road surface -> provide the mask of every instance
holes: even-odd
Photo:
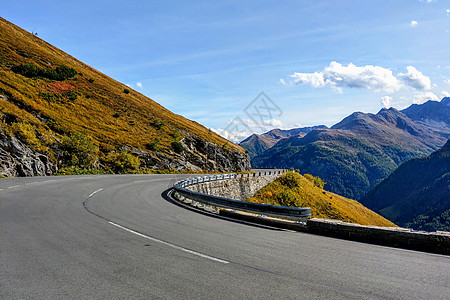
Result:
[[[109,176],[79,176],[0,179],[0,299],[326,299],[450,299],[450,257],[373,245],[235,222],[205,215],[177,206],[162,196],[172,183],[188,175],[113,175]]]

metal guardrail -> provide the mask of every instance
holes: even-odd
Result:
[[[288,219],[296,221],[305,221],[311,214],[311,209],[308,207],[304,208],[296,207],[279,206],[273,205],[254,203],[242,201],[200,193],[187,189],[186,187],[201,183],[222,180],[260,176],[281,174],[284,170],[282,171],[268,171],[249,174],[217,174],[185,179],[177,182],[173,185],[175,192],[175,197],[181,196],[200,203],[211,206],[231,209],[264,215],[279,218]]]

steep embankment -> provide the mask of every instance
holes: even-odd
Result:
[[[266,204],[299,207],[311,207],[313,217],[342,220],[342,221],[367,225],[384,226],[391,227],[396,225],[362,205],[358,202],[323,190],[323,182],[317,177],[315,178],[308,174],[303,176],[295,172],[288,172],[277,179],[260,190],[252,197],[246,200],[255,203],[264,203]]]
[[[426,157],[413,159],[404,163],[389,176],[373,188],[361,201],[363,204],[400,225],[417,229],[431,231],[441,230],[450,231],[450,139],[443,148]]]
[[[244,150],[197,123],[184,118],[171,112],[152,100],[92,68],[39,38],[0,18],[0,175],[11,176],[49,175],[55,173],[58,168],[86,169],[101,168],[116,172],[128,172],[139,168],[213,170],[228,171],[245,170],[249,169],[249,159]]]

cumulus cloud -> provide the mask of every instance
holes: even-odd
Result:
[[[390,108],[391,106],[392,97],[388,96],[385,96],[381,98],[381,102],[384,107],[386,108]]]
[[[413,19],[410,23],[411,28],[412,27],[416,27],[418,24],[418,22],[414,20]]]
[[[442,91],[441,94],[441,98],[448,97],[450,97],[450,93],[447,91]]]
[[[414,67],[412,66],[407,66],[407,73],[398,73],[397,75],[405,84],[414,88],[418,90],[429,89],[431,88],[431,81],[429,77],[424,75]]]
[[[359,67],[351,63],[345,66],[335,61],[332,61],[329,66],[325,68],[322,72],[308,73],[295,73],[289,76],[298,84],[303,84],[305,83],[317,88],[328,86],[336,89],[341,92],[343,87],[356,88],[360,88],[375,91],[383,91],[388,93],[392,93],[399,90],[401,85],[397,78],[393,75],[391,70],[382,67],[370,65]]]
[[[270,119],[264,120],[263,126],[254,122],[253,120],[239,117],[234,118],[236,119],[230,120],[228,125],[225,129],[217,128],[211,128],[211,130],[225,138],[236,143],[240,142],[251,135],[255,133],[260,133],[268,131],[275,128],[284,129],[284,125],[282,121],[278,119]]]
[[[447,16],[450,16],[450,9],[448,9],[446,10]]]
[[[140,88],[142,88],[142,82],[140,81],[135,84]]]
[[[238,143],[246,138],[252,134],[253,133],[251,133],[247,131],[229,131],[225,129],[216,128],[218,129],[211,128],[212,131],[229,140],[235,143]]]
[[[413,101],[414,104],[422,104],[428,101],[429,100],[439,101],[440,100],[438,96],[435,94],[431,92],[426,92],[424,93],[419,93],[414,96]]]
[[[283,129],[284,127],[282,121],[277,119],[269,119],[271,120],[266,120],[264,121],[264,125],[267,127],[269,127],[269,130],[274,128]]]

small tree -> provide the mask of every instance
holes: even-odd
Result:
[[[171,145],[173,149],[176,153],[181,154],[184,150],[184,149],[183,145],[179,142],[175,141],[176,142],[172,142]]]
[[[126,94],[129,94],[130,92],[130,90],[126,88],[125,88],[123,92]]]
[[[322,189],[323,189],[323,188],[326,183],[326,182],[323,181],[320,177],[316,176],[315,178],[314,176],[314,185]]]
[[[154,151],[158,151],[159,149],[159,144],[160,140],[157,138],[154,142],[150,143],[147,143],[145,146],[147,150]]]

